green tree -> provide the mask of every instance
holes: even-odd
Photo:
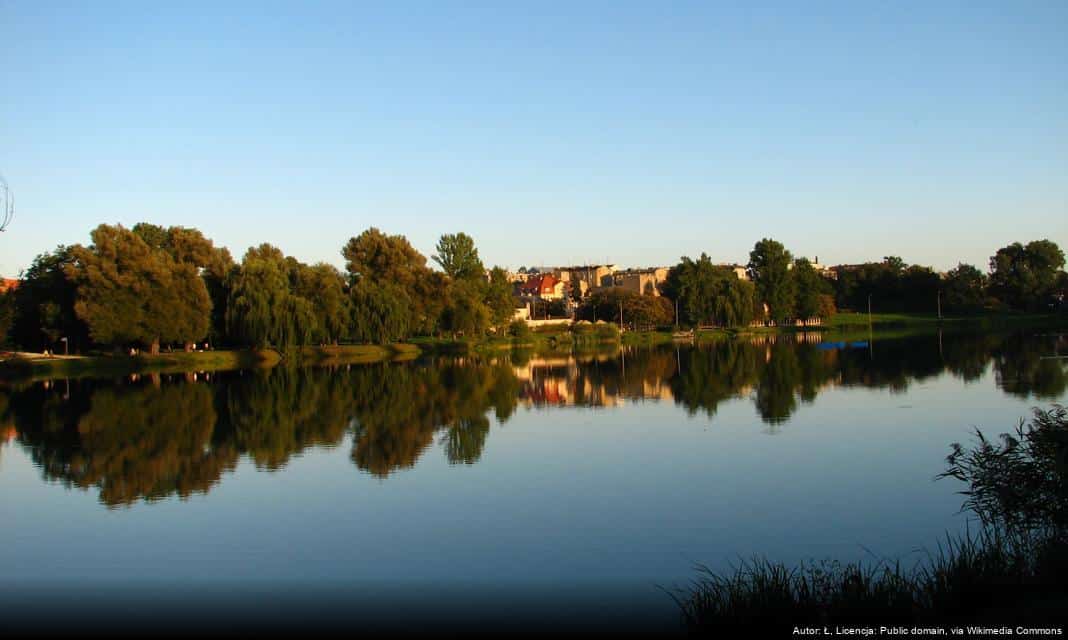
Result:
[[[463,334],[469,336],[477,336],[483,334],[491,323],[491,312],[489,308],[483,301],[483,288],[479,282],[468,280],[458,280],[451,283],[445,297],[445,306],[441,316],[441,325],[444,330],[457,334]]]
[[[836,270],[837,278],[834,285],[837,305],[862,311],[867,309],[869,298],[874,311],[934,312],[939,289],[942,285],[940,278],[929,266],[907,265],[900,257],[888,256],[881,262],[841,267]]]
[[[411,307],[410,299],[405,291],[399,287],[389,284],[376,285],[369,281],[360,281],[350,290],[350,336],[355,342],[382,344],[398,341],[409,335],[414,320]]]
[[[490,272],[485,298],[485,303],[489,310],[491,327],[502,328],[511,321],[515,312],[515,298],[512,284],[508,279],[507,273],[500,267],[494,267]]]
[[[214,342],[221,342],[226,334],[226,307],[230,293],[227,288],[228,279],[235,266],[231,255],[225,247],[218,248],[197,229],[175,226],[166,228],[156,225],[142,222],[135,225],[131,230],[144,240],[150,247],[167,252],[176,262],[194,266],[204,281],[212,304],[211,319],[208,337]]]
[[[311,266],[298,265],[297,295],[308,301],[317,320],[317,334],[314,338],[318,341],[335,343],[348,332],[350,321],[349,297],[345,289],[344,277],[334,266],[322,262]]]
[[[755,286],[750,282],[739,279],[733,270],[720,268],[713,292],[713,322],[720,326],[733,327],[746,326],[752,321],[753,316],[755,293]]]
[[[291,263],[281,257],[281,252],[270,245],[262,245],[247,252],[240,267],[230,280],[230,296],[227,309],[227,325],[229,334],[236,342],[261,347],[273,346],[282,349],[308,344],[324,332],[313,303],[296,293],[295,286],[291,273],[294,268],[299,273],[301,265],[295,262]]]
[[[805,319],[818,317],[820,312],[820,296],[824,291],[824,283],[823,279],[808,260],[802,257],[794,260],[793,276],[796,286],[796,293],[795,314],[797,318]]]
[[[391,283],[410,291],[418,280],[424,277],[427,271],[426,258],[413,248],[404,236],[384,234],[376,228],[370,228],[347,242],[342,251],[342,255],[346,260],[346,271],[354,283],[366,279],[374,283]]]
[[[1056,286],[1060,271],[1065,265],[1064,253],[1055,242],[1047,240],[1039,240],[1023,245],[1017,242],[999,249],[990,261],[990,292],[1003,302],[1015,308],[1024,309],[1040,309],[1048,305],[1048,299]]]
[[[225,247],[218,248],[198,230],[181,227],[169,227],[167,231],[166,243],[163,248],[169,252],[176,261],[193,265],[197,268],[207,287],[212,303],[212,318],[210,336],[213,342],[221,341],[225,335],[225,318],[229,292],[227,288],[228,278],[236,266],[231,255]]]
[[[577,310],[577,318],[592,321],[620,322],[621,309],[624,326],[647,327],[666,326],[673,322],[674,309],[671,302],[665,297],[659,296],[643,295],[620,288],[610,288],[592,293]]]
[[[665,296],[678,303],[678,322],[689,327],[711,322],[714,315],[714,301],[717,276],[715,267],[708,256],[703,252],[699,259],[695,261],[686,256],[682,257],[680,263],[670,269],[664,285]]]
[[[948,310],[969,311],[980,310],[983,306],[985,301],[986,277],[979,269],[972,265],[963,263],[959,263],[957,267],[948,271],[942,283],[943,294],[943,307]]]
[[[400,291],[410,313],[403,324],[406,331],[418,331],[430,333],[436,329],[443,307],[447,279],[444,274],[436,273],[426,266],[426,258],[412,247],[405,237],[400,235],[387,235],[375,228],[371,228],[350,239],[342,249],[342,254],[346,260],[346,269],[351,285],[363,284],[362,295],[372,295],[368,287],[375,286],[387,286],[396,289],[383,294],[388,298],[396,298],[396,290]]]
[[[703,253],[697,261],[685,257],[669,271],[664,287],[664,296],[678,303],[679,323],[689,326],[712,324],[723,326],[741,326],[749,323],[752,318],[754,293],[752,284],[739,279],[732,269],[712,264],[711,259]]]
[[[433,256],[434,261],[438,263],[449,277],[455,280],[474,280],[483,278],[485,269],[479,257],[478,251],[472,238],[463,232],[442,235],[437,245],[437,254]]]
[[[755,284],[757,300],[768,305],[771,318],[780,324],[793,316],[796,296],[796,283],[790,272],[792,256],[780,242],[765,238],[756,243],[750,254],[748,269],[750,280]]]
[[[192,265],[176,262],[167,252],[148,246],[140,236],[121,226],[100,225],[91,234],[93,243],[89,248],[77,246],[72,249],[73,262],[66,266],[66,275],[77,287],[76,314],[88,325],[93,341],[106,344],[140,343],[157,354],[161,343],[183,342],[188,347],[207,334],[210,321],[211,302],[205,285]]]
[[[59,246],[54,251],[38,255],[29,268],[21,274],[19,286],[13,291],[15,312],[11,334],[15,343],[25,349],[35,351],[57,346],[54,341],[67,336],[70,349],[76,351],[89,345],[88,326],[77,315],[74,309],[77,297],[76,285],[67,277],[67,266],[73,263],[72,246]]]

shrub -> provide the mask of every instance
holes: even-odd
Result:
[[[514,339],[518,341],[529,341],[532,337],[532,331],[525,321],[517,319],[511,322],[508,327],[508,334]]]
[[[620,331],[616,325],[609,323],[598,323],[595,328],[595,335],[602,340],[618,340],[620,337]]]

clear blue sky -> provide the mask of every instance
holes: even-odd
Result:
[[[18,194],[18,217],[0,239],[0,274],[11,275],[57,243],[85,242],[95,224],[142,221],[197,227],[239,257],[249,245],[268,241],[303,260],[340,263],[339,247],[369,225],[406,236],[429,257],[439,234],[463,230],[475,237],[485,262],[513,266],[611,260],[623,265],[662,264],[705,251],[720,261],[744,261],[754,241],[768,235],[795,252],[837,264],[900,254],[907,261],[947,268],[964,259],[984,267],[993,250],[1010,241],[1048,237],[1068,249],[1068,2],[672,3],[264,3],[50,3],[0,1],[0,170]]]

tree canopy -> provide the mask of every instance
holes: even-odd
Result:
[[[176,262],[167,251],[151,247],[137,234],[120,226],[99,225],[91,234],[93,243],[89,247],[75,246],[71,253],[73,261],[66,266],[66,273],[77,288],[76,314],[87,324],[93,341],[106,344],[140,343],[156,353],[161,342],[190,344],[206,336],[210,322],[211,301],[204,283],[193,264]]]
[[[301,274],[307,267],[294,260],[284,258],[281,251],[270,245],[262,245],[247,251],[240,267],[231,279],[227,315],[227,325],[231,336],[241,343],[262,347],[271,346],[282,349],[311,343],[315,338],[326,335],[325,322],[339,322],[316,312],[316,304],[331,304],[321,301],[313,302],[300,294]],[[332,295],[328,290],[323,295]],[[313,280],[310,273],[307,280]]]
[[[708,325],[731,326],[741,326],[749,323],[752,318],[754,289],[752,283],[740,280],[732,269],[714,265],[704,252],[697,261],[684,256],[679,263],[669,271],[664,288],[665,296],[678,302],[679,323],[688,326]]]
[[[442,268],[446,275],[455,280],[470,280],[481,279],[484,275],[485,269],[479,257],[478,251],[472,238],[466,234],[462,233],[442,235],[437,245],[437,254],[432,257]]]
[[[780,242],[765,238],[755,244],[754,248],[750,253],[748,272],[751,281],[755,284],[757,299],[768,306],[770,317],[778,323],[782,323],[787,319],[793,317],[797,291],[795,282],[790,273],[792,256]]]
[[[1036,240],[1024,245],[1017,242],[999,249],[990,261],[990,289],[992,294],[1011,307],[1023,309],[1040,309],[1049,304],[1049,297],[1056,287],[1059,275],[1065,264],[1065,255],[1058,245],[1049,240]]]
[[[90,245],[62,246],[38,256],[0,303],[0,330],[17,346],[34,350],[57,348],[65,340],[73,352],[93,346],[143,346],[156,351],[162,344],[190,346],[206,337],[216,344],[286,348],[308,344],[349,341],[376,343],[401,341],[415,335],[481,335],[488,331],[504,331],[514,316],[516,296],[509,273],[499,267],[486,270],[472,237],[462,232],[441,235],[433,259],[443,269],[435,271],[403,235],[388,235],[372,226],[344,244],[345,272],[327,263],[305,264],[268,243],[249,248],[240,264],[197,229],[141,223],[128,230],[120,225],[101,225],[92,232]],[[871,301],[873,311],[933,312],[939,303],[946,312],[970,312],[988,308],[1044,310],[1063,306],[1068,290],[1064,253],[1052,240],[1008,244],[991,257],[989,277],[973,265],[961,264],[944,274],[896,256],[820,271],[804,257],[795,259],[781,243],[765,238],[753,246],[746,272],[751,280],[737,277],[734,267],[715,265],[708,255],[681,258],[656,292],[649,283],[642,293],[592,286],[587,297],[572,281],[569,300],[535,301],[535,315],[565,316],[577,303],[576,318],[618,322],[621,303],[624,325],[639,327],[665,326],[677,321],[684,325],[745,326],[755,317],[782,322],[798,318],[829,317],[839,307],[861,310]],[[520,273],[539,274],[539,269],[523,267]]]

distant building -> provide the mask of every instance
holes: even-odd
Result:
[[[565,295],[565,283],[557,278],[552,274],[542,274],[529,277],[526,281],[521,283],[518,288],[521,296],[543,300],[556,300],[563,299]]]
[[[669,270],[666,266],[642,269],[630,269],[614,273],[612,277],[612,286],[637,294],[660,296],[660,285],[666,280]]]
[[[15,279],[7,278],[0,278],[0,294],[6,293],[8,291],[13,290],[17,288],[19,284],[19,280]]]
[[[596,288],[613,286],[612,277],[617,269],[616,265],[610,264],[600,265],[583,265],[564,267],[558,267],[552,270],[555,277],[566,284],[569,290],[576,291],[582,298]]]
[[[748,271],[746,266],[735,263],[719,263],[717,266],[729,269],[735,273],[739,280],[744,280],[748,281],[749,279]]]
[[[831,267],[824,265],[819,262],[818,256],[815,256],[811,263],[814,270],[822,276],[831,279],[837,279],[838,272]]]

